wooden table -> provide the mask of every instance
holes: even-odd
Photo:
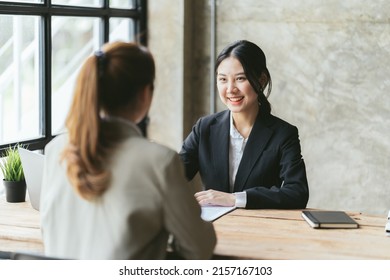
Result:
[[[39,212],[32,208],[29,201],[21,203],[9,203],[5,201],[5,196],[0,196],[0,251],[19,251],[37,253],[43,253],[43,246],[40,228]]]
[[[312,229],[301,216],[301,210],[250,210],[238,209],[214,222],[218,238],[218,242],[215,252],[218,258],[265,259],[271,260],[284,259],[328,259],[332,260],[343,259],[355,260],[360,259],[390,259],[390,237],[386,236],[385,231],[386,217],[369,216],[358,213],[347,213],[360,224],[358,229]]]
[[[388,218],[365,215],[358,213],[347,213],[359,223],[360,227],[356,229],[312,229],[301,216],[301,210],[250,210],[238,209],[214,221],[218,240],[215,252],[215,259],[266,259],[270,260],[285,259],[349,259],[353,260],[362,259],[390,259],[390,238],[385,235],[385,225]],[[39,222],[39,212],[33,209],[29,202],[19,203],[6,203],[4,196],[0,196],[0,251],[19,251],[37,253],[43,253],[43,247]]]

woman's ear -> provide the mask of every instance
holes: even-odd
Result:
[[[268,83],[268,79],[267,75],[263,72],[260,77],[260,83],[263,89],[265,89],[265,88]]]
[[[145,103],[145,105],[150,106],[151,104],[152,99],[153,95],[153,86],[151,85],[146,85],[141,91],[139,95],[139,101],[140,99],[141,103]]]
[[[152,85],[148,85],[143,88],[140,91],[138,95],[138,99],[137,106],[136,110],[139,112],[139,119],[135,122],[139,121],[144,118],[147,113],[149,110],[151,105],[153,94],[153,89]]]

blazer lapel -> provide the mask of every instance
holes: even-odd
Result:
[[[214,187],[219,190],[229,192],[229,137],[230,125],[229,112],[228,110],[218,118],[214,124],[210,126],[210,141],[212,149],[212,160],[215,172],[219,178],[218,180],[220,184]]]
[[[238,170],[236,176],[234,187],[234,191],[237,192],[242,191],[253,167],[255,165],[262,153],[273,133],[273,132],[267,125],[268,118],[263,116],[259,116],[256,121],[253,127],[244,151]]]

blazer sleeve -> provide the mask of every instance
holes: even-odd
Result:
[[[279,137],[280,142],[267,151],[264,151],[262,160],[264,164],[272,167],[261,175],[263,178],[267,178],[268,182],[275,182],[265,187],[259,186],[249,178],[245,190],[247,193],[247,203],[246,208],[263,208],[286,209],[294,209],[305,208],[307,204],[309,196],[309,191],[306,173],[305,164],[301,154],[301,150],[297,127],[290,126],[284,130],[283,137]],[[254,175],[251,177],[257,177]]]
[[[200,131],[201,119],[199,119],[193,127],[191,132],[183,142],[181,150],[179,154],[181,158],[184,165],[185,170],[185,174],[188,180],[192,180],[199,170],[199,147]]]
[[[185,180],[183,165],[178,155],[173,152],[170,157],[164,169],[164,185],[168,188],[163,192],[164,206],[164,220],[166,228],[174,237],[175,247],[180,255],[186,259],[210,259],[213,253],[214,248],[216,244],[216,235],[212,223],[202,220],[201,215],[201,208],[194,197],[194,193],[190,191],[191,187],[184,187],[189,183]]]

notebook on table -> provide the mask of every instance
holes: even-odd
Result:
[[[31,205],[34,209],[39,211],[40,197],[43,172],[44,155],[19,147],[18,149],[20,156],[27,187],[29,197]]]
[[[328,211],[306,210],[302,210],[302,216],[311,227],[316,228],[358,228],[358,223],[353,219],[349,215],[342,211]]]

